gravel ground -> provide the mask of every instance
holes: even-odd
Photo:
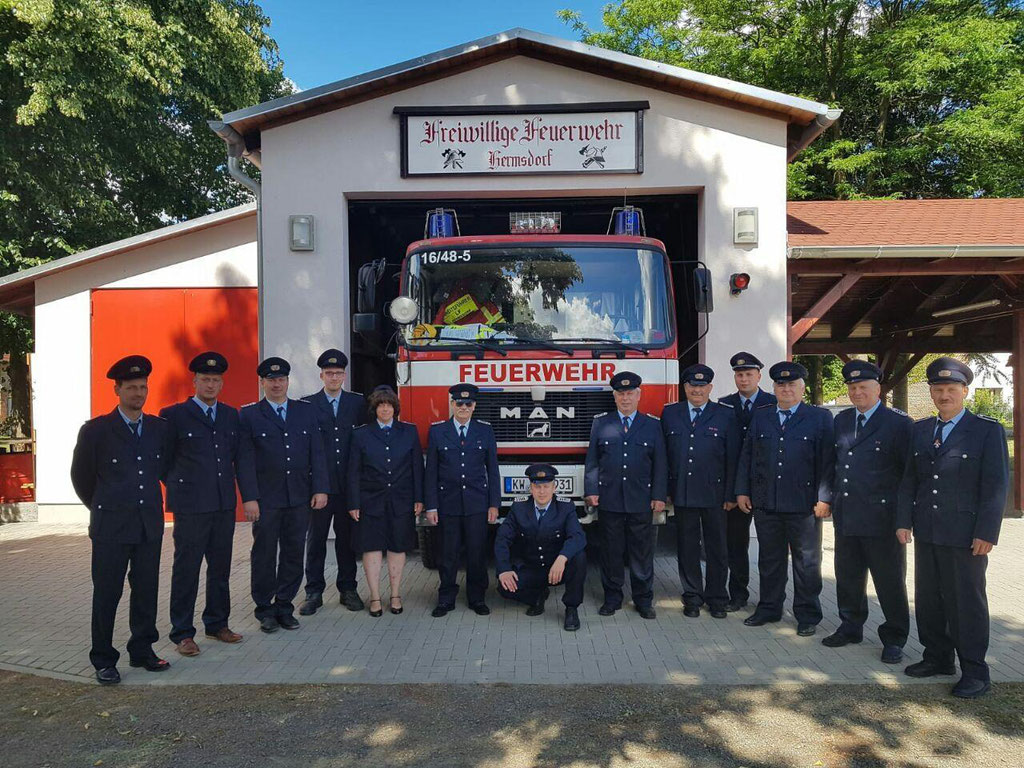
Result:
[[[950,683],[901,687],[867,685],[759,686],[527,686],[357,685],[133,687],[104,688],[0,671],[0,764],[5,768],[52,766],[231,766],[335,768],[346,766],[528,766],[706,768],[722,766],[820,768],[973,766],[1024,766],[1024,684],[999,684],[988,698],[966,703],[948,696]]]

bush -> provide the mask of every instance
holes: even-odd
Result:
[[[975,414],[989,417],[998,421],[1007,429],[1013,430],[1013,416],[1011,404],[1004,399],[1001,392],[987,389],[980,389],[975,391],[973,395],[966,403],[967,407]]]

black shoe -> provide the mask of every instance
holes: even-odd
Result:
[[[355,612],[363,610],[364,604],[356,590],[345,590],[340,593],[340,604],[349,610]]]
[[[276,618],[281,627],[287,630],[295,630],[299,629],[300,625],[299,621],[291,614],[281,615]]]
[[[389,609],[391,614],[397,615],[401,614],[405,608],[402,603],[401,596],[391,596],[389,599]],[[399,602],[396,608],[394,600],[398,600]]]
[[[118,684],[122,681],[120,675],[116,667],[112,666],[96,670],[95,676],[100,685],[113,685]]]
[[[917,678],[922,678],[943,675],[954,675],[956,672],[955,664],[952,662],[946,665],[940,665],[929,661],[924,660],[908,666],[904,671],[906,675]]]
[[[369,602],[370,608],[368,608],[368,612],[371,617],[378,618],[383,615],[382,602],[380,599],[371,599]],[[372,609],[372,604],[377,603],[380,607],[376,610]]]
[[[600,616],[611,616],[615,614],[619,608],[618,606],[613,606],[607,603],[605,603],[600,607],[598,612]]]
[[[973,678],[962,677],[958,683],[953,688],[951,692],[953,696],[966,699],[972,699],[981,697],[988,693],[991,687],[990,682]]]
[[[259,620],[259,630],[266,633],[272,633],[277,631],[280,625],[275,617],[266,617]]]
[[[850,644],[858,644],[862,642],[863,637],[856,637],[844,634],[838,631],[826,637],[821,641],[824,646],[832,648],[836,648],[843,647]]]
[[[727,609],[723,607],[714,607],[710,609],[710,614],[713,618],[718,619],[723,619],[727,618]]]
[[[481,616],[485,616],[490,615],[491,611],[487,605],[483,603],[478,603],[469,606],[470,610],[474,611],[477,615]]]
[[[323,605],[321,594],[314,594],[312,595],[308,595],[305,600],[301,605],[299,609],[299,614],[305,616],[312,615],[316,613],[319,608]]]
[[[807,637],[812,636],[816,634],[816,625],[808,623],[799,623],[797,631],[798,636]]]
[[[725,611],[730,612],[736,612],[745,608],[749,603],[745,600],[742,601],[734,600],[728,603],[725,607]]]
[[[170,668],[170,663],[154,655],[148,658],[139,660],[130,660],[130,666],[136,668],[141,668],[151,672],[162,672]]]
[[[443,617],[449,612],[453,610],[454,606],[442,605],[439,604],[432,610],[431,615],[432,617],[437,618]]]
[[[881,657],[881,662],[888,664],[895,664],[901,662],[904,656],[902,648],[898,646],[890,645],[884,645]]]
[[[533,617],[538,616],[544,613],[545,607],[544,602],[539,602],[529,606],[526,611],[526,615]]]
[[[565,612],[564,629],[566,631],[576,631],[580,629],[580,621],[578,615],[577,607],[572,607],[566,606]]]
[[[690,618],[699,618],[700,614],[700,607],[692,605],[684,605],[683,615]]]
[[[770,623],[777,623],[781,618],[770,618],[755,612],[755,613],[743,620],[743,624],[752,627],[758,627]]]
[[[650,620],[655,619],[657,615],[654,607],[649,605],[637,606],[636,609],[641,618]]]

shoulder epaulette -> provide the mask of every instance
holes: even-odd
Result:
[[[361,428],[367,425],[363,424],[358,424],[353,427],[353,430]]]
[[[649,418],[656,420],[660,420],[660,417],[647,413],[643,414]]]
[[[241,407],[243,408],[247,408],[252,406],[256,406],[261,401],[255,401],[253,402],[247,403],[242,405]]]
[[[350,391],[349,394],[356,395],[361,397],[365,397],[364,393],[354,391]]]
[[[572,503],[572,501],[569,497],[561,496],[555,496],[555,499],[560,502],[567,502]]]
[[[989,416],[980,414],[974,414],[979,418],[991,422],[999,424],[1001,423],[998,420]]]
[[[522,496],[514,496],[513,499],[514,502],[524,502],[528,500],[529,496],[524,495]]]
[[[491,426],[490,422],[480,419],[473,419],[479,423],[489,426]]]
[[[888,409],[895,413],[900,415],[909,417],[909,414],[902,410],[894,407],[891,407]]]
[[[601,413],[595,414],[593,418],[595,419],[598,418],[605,416],[609,413],[607,412],[603,412]]]
[[[755,410],[759,410],[767,408],[771,408],[775,407],[778,403],[767,403],[763,405],[756,406]]]
[[[432,423],[431,426],[435,426],[443,424],[447,422],[449,420],[445,419],[447,420],[440,420]]]
[[[721,400],[719,400],[718,403],[720,405],[731,409],[735,407],[732,404],[724,402]]]

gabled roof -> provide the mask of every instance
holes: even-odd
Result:
[[[0,309],[21,314],[31,314],[34,308],[35,295],[34,286],[38,279],[135,249],[203,230],[221,224],[256,215],[256,203],[249,203],[110,243],[38,265],[0,278]]]
[[[520,28],[509,30],[380,69],[225,114],[222,120],[244,136],[249,150],[260,148],[260,130],[329,111],[435,80],[518,55],[526,56],[640,85],[782,119],[789,123],[789,157],[794,156],[837,119],[841,111],[813,101],[703,73]]]
[[[983,247],[1024,247],[1024,232],[1020,224],[1024,219],[1024,198],[979,198],[967,199],[845,201],[800,201],[787,203],[787,230],[790,249],[870,247],[916,247],[939,246],[948,248]]]

